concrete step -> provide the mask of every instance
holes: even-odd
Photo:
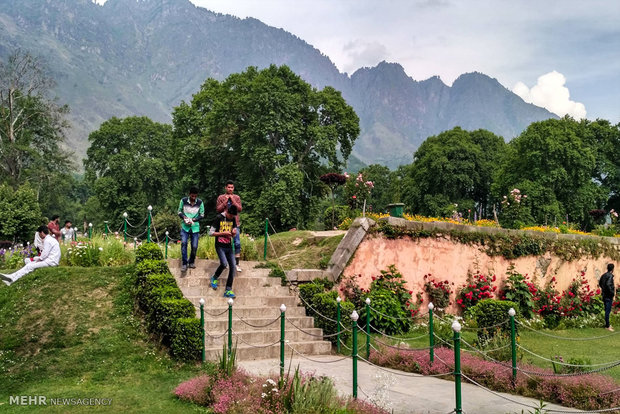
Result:
[[[196,259],[195,263],[196,267],[195,269],[189,269],[185,272],[187,276],[201,272],[214,272],[219,265],[219,260],[216,258],[215,260],[207,259]],[[256,268],[263,262],[249,261],[241,261],[239,265],[243,270],[238,274],[243,274],[247,272],[255,271],[266,272],[267,275],[271,270],[268,268]],[[167,259],[168,265],[171,272],[177,271],[180,272],[182,264],[180,259]]]
[[[245,319],[250,318],[270,318],[272,319],[280,317],[281,313],[279,307],[250,307],[233,305],[233,318],[241,318]],[[218,307],[213,307],[205,308],[205,318],[218,318],[214,315],[227,315],[228,306],[222,306]],[[296,306],[287,307],[286,312],[286,317],[305,316],[305,308]],[[198,317],[200,312],[198,307],[197,312]]]
[[[281,281],[279,278],[265,277],[239,277],[235,276],[234,281],[234,287],[238,289],[251,289],[261,287],[281,286]],[[175,278],[178,286],[182,288],[189,287],[210,287],[210,275],[209,277],[193,278]],[[226,282],[227,274],[222,274],[218,280],[220,284]]]
[[[243,332],[260,330],[265,329],[272,329],[280,326],[279,318],[243,318],[243,320],[233,317],[232,325],[234,332]],[[291,316],[286,318],[285,325],[285,331],[299,328],[306,330],[309,328],[314,328],[314,318],[306,316]],[[206,332],[223,332],[228,329],[228,322],[227,313],[217,317],[205,317],[205,328]]]
[[[239,343],[250,344],[256,346],[262,346],[275,343],[280,340],[281,333],[278,324],[278,329],[273,329],[258,331],[247,331],[233,332],[233,344],[238,337]],[[293,330],[285,331],[285,339],[291,343],[309,341],[318,341],[322,340],[322,330],[318,328],[308,328],[303,331]],[[210,348],[221,347],[222,343],[227,340],[227,335],[222,332],[209,332],[205,337],[205,344],[206,348]]]
[[[235,280],[233,284],[233,289],[237,297],[235,299],[243,297],[274,297],[289,296],[290,294],[289,288],[285,286],[277,286],[249,288],[238,288]],[[220,280],[221,286],[216,290],[214,290],[209,287],[203,286],[189,287],[181,288],[181,290],[186,297],[192,297],[197,296],[206,298],[209,297],[223,297],[225,286],[225,280]]]
[[[233,307],[241,306],[250,307],[255,306],[259,306],[279,309],[282,304],[286,305],[287,309],[298,305],[298,301],[296,297],[292,296],[239,296],[234,299]],[[185,297],[193,303],[195,307],[199,308],[199,302],[201,298],[205,300],[205,309],[210,309],[216,307],[228,306],[227,301],[228,299],[220,295],[198,296],[192,296],[186,295]]]
[[[331,353],[331,343],[324,341],[305,341],[303,342],[289,342],[285,347],[285,359],[290,358],[291,354],[298,357],[298,354],[309,355],[327,355]],[[240,341],[237,344],[237,360],[251,360],[264,359],[279,358],[280,354],[280,344],[264,347],[253,347]],[[206,359],[210,361],[218,361],[223,351],[221,344],[220,346],[206,349]]]

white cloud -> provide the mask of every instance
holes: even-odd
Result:
[[[390,58],[386,46],[376,41],[367,42],[357,39],[344,44],[343,51],[348,61],[344,66],[345,71],[350,73],[361,67],[369,66],[368,67],[374,66],[381,61]]]
[[[552,71],[539,77],[536,85],[530,88],[522,82],[518,82],[513,88],[513,92],[519,96],[525,101],[532,104],[543,107],[560,116],[569,115],[576,119],[581,119],[586,117],[586,109],[584,104],[570,100],[570,96],[569,89],[565,86],[566,80],[564,75],[556,71]]]

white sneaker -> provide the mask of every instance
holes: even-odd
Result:
[[[10,286],[12,284],[13,280],[5,274],[0,273],[0,280],[1,280],[8,286]]]
[[[238,272],[242,272],[242,270],[240,266],[238,265],[236,265],[236,271]]]

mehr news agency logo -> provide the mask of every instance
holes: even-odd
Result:
[[[47,396],[39,395],[13,395],[9,397],[9,405],[30,406],[112,406],[112,398],[92,398],[88,397],[84,398],[48,398]]]

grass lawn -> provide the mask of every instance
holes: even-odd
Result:
[[[171,393],[180,382],[195,376],[203,369],[197,365],[176,363],[150,341],[140,322],[133,315],[133,305],[130,295],[130,267],[86,268],[60,267],[36,270],[10,287],[0,284],[0,412],[9,413],[42,408],[51,413],[94,411],[144,413],[163,412],[172,413],[205,412],[205,409],[179,401]],[[101,398],[112,399],[111,406],[91,407],[87,406],[21,407],[9,404],[9,395],[41,395],[49,398]]]
[[[620,333],[613,335],[603,328],[586,328],[562,330],[545,330],[534,332],[521,327],[518,334],[519,344],[528,350],[549,359],[556,356],[562,356],[565,363],[569,363],[572,358],[582,360],[578,364],[595,364],[608,363],[620,360]],[[549,369],[553,369],[551,363],[534,356],[524,351],[518,350],[519,361]],[[429,346],[429,339],[427,334],[421,338],[405,341],[412,348],[423,348]],[[380,347],[379,342],[395,344],[399,341],[382,338],[377,334],[370,334],[373,346]],[[620,365],[601,373],[613,377],[620,385]],[[428,327],[420,327],[402,338],[415,338],[428,333]],[[476,332],[464,330],[461,337],[470,344],[474,344],[476,339]],[[360,347],[360,355],[365,356],[366,335],[361,332],[357,340]],[[604,337],[596,340],[565,340],[543,335],[541,333],[548,335],[570,338],[583,338]],[[615,315],[612,320],[612,326],[616,322],[615,326],[620,327],[620,315]],[[441,345],[441,341],[435,340],[435,346]],[[351,347],[351,338],[346,345]],[[461,350],[466,350],[467,346],[463,345]],[[481,354],[473,352],[478,356]],[[343,347],[343,351],[348,351]]]
[[[333,253],[344,236],[343,234],[328,237],[314,236],[312,232],[306,231],[289,231],[270,235],[267,244],[267,260],[277,262],[285,271],[296,268],[318,269],[326,266]],[[242,235],[241,239],[242,253],[242,260],[262,261],[264,256],[264,237],[253,239]],[[206,258],[217,260],[213,237],[201,236],[197,253],[197,258]],[[181,258],[180,244],[169,244],[168,251],[168,258]]]

